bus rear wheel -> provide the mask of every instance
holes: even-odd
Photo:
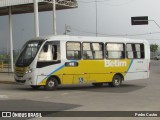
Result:
[[[92,83],[92,85],[96,87],[100,87],[103,86],[103,83]]]
[[[114,75],[114,76],[111,83],[109,83],[109,86],[114,87],[119,87],[122,83],[122,77],[119,75]]]
[[[52,77],[51,77],[49,78],[48,79],[46,83],[45,88],[47,90],[56,90],[58,86],[58,82],[56,78]]]

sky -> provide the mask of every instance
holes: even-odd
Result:
[[[148,16],[148,20],[153,20],[160,25],[160,13],[159,15],[160,7],[160,0],[97,0],[97,24],[98,36],[104,36],[121,37],[130,38],[143,39],[147,39],[151,43],[155,43],[160,45],[160,29],[153,21],[149,21],[148,25],[131,26],[131,17],[136,16]],[[57,21],[57,34],[64,34],[65,24],[71,27],[71,31],[67,34],[72,35],[95,36],[96,30],[96,7],[95,0],[78,0],[78,8],[73,9],[63,10],[56,11]],[[30,14],[13,15],[13,45],[15,50],[20,49],[25,42],[30,39],[34,37],[34,13],[28,13]],[[53,18],[51,10],[50,12],[43,12],[39,13],[40,25],[40,36],[49,35],[53,34]],[[8,16],[0,16],[0,50],[7,49],[9,40],[9,25]]]

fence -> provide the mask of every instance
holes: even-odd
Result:
[[[8,56],[9,52],[8,54],[7,51],[3,49],[4,50],[0,50],[0,72],[11,72],[10,58],[9,54]],[[13,52],[14,58],[14,63],[16,59],[16,58],[19,54],[19,50],[14,50]]]
[[[0,70],[3,71],[4,66],[3,61],[0,61]]]
[[[11,72],[11,66],[9,62],[9,60],[3,60],[5,59],[2,60],[1,58],[0,63],[0,72]]]

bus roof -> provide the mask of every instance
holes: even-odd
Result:
[[[48,36],[43,36],[35,38],[30,39],[33,40],[44,40],[51,41],[55,40],[68,41],[84,41],[88,42],[86,41],[91,42],[89,41],[98,42],[122,42],[127,43],[125,42],[136,43],[146,43],[150,44],[149,43],[147,40],[139,39],[122,38],[118,37],[102,37],[86,36],[78,36],[62,35],[52,35]]]

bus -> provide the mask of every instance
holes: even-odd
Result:
[[[31,86],[33,89],[37,89],[42,86],[44,86],[46,90],[55,90],[59,85],[74,84],[92,84],[95,86],[101,86],[106,83],[113,87],[117,87],[121,85],[123,81],[143,79],[149,78],[150,66],[150,46],[147,40],[142,40],[124,38],[104,37],[73,36],[62,35],[58,35],[54,36],[47,36],[34,38],[25,43],[15,64],[15,72],[14,76],[16,82]]]

